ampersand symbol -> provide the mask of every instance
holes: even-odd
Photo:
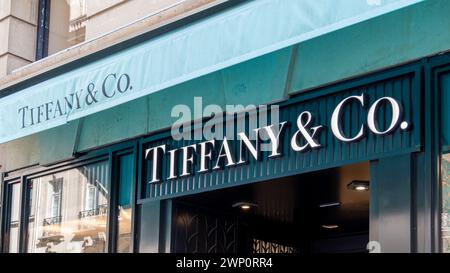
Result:
[[[299,130],[295,133],[291,140],[291,146],[294,151],[303,151],[309,147],[316,148],[321,147],[321,144],[314,139],[320,128],[324,127],[322,125],[309,128],[312,120],[312,114],[308,111],[303,111],[298,117],[297,122],[297,126]],[[299,145],[297,141],[299,134],[306,140],[306,143],[302,146]]]
[[[381,253],[381,244],[377,241],[371,241],[367,243],[366,249],[367,249],[369,253]]]
[[[95,86],[94,83],[90,83],[87,88],[87,91],[88,93],[86,97],[86,104],[89,105],[93,104],[98,102],[96,98],[97,91],[94,91]]]

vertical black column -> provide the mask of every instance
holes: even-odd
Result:
[[[37,37],[36,50],[36,60],[44,58],[49,55],[48,54],[49,31],[50,11],[51,0],[39,0],[38,11]]]
[[[412,216],[413,211],[412,204],[412,188],[413,178],[411,174],[412,170],[412,162],[411,153],[406,155],[384,158],[377,161],[372,161],[370,172],[371,177],[370,190],[370,245],[383,253],[404,252],[408,253],[413,251],[412,244],[412,235],[414,228],[414,222]]]
[[[117,205],[118,203],[118,165],[117,158],[113,152],[110,152],[108,162],[108,172],[109,170],[108,179],[108,184],[110,191],[110,196],[108,200],[107,230],[107,252],[111,253],[115,252],[116,248],[117,221],[118,217]]]

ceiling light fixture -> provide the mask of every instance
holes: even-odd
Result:
[[[258,206],[257,205],[257,204],[252,203],[248,202],[240,201],[241,202],[237,202],[232,205],[233,208],[236,208],[237,207],[241,209],[241,210],[245,210],[246,211],[251,209]]]
[[[327,229],[335,229],[339,227],[338,225],[333,224],[331,225],[322,225],[322,228]]]
[[[369,189],[369,181],[353,180],[355,181],[351,181],[347,186],[347,189],[351,190],[362,191],[368,191]]]
[[[319,205],[320,208],[325,208],[330,207],[339,206],[342,204],[339,202],[333,202],[331,203],[324,203]]]

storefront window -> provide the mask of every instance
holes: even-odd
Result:
[[[450,119],[449,121],[450,113],[450,72],[449,74],[443,75],[441,83],[442,92],[441,93],[442,98],[441,115],[442,119],[441,123],[442,135],[441,142],[442,146],[441,148],[442,152],[441,163],[441,175],[442,197],[441,231],[442,239],[442,251],[450,254]]]
[[[107,223],[108,201],[110,192],[108,184],[108,162],[105,161],[33,179],[28,182],[29,214],[27,248],[28,252],[35,253],[49,252],[56,253],[68,252],[75,253],[98,253],[107,251],[106,235],[107,229]]]
[[[121,156],[119,160],[120,164],[119,175],[119,200],[118,209],[119,213],[118,218],[117,247],[116,251],[120,253],[127,253],[132,252],[131,245],[132,210],[131,204],[132,200],[131,196],[132,192],[133,166],[133,157],[132,153],[127,155]]]
[[[443,203],[442,208],[442,244],[443,252],[450,253],[450,153],[443,155],[441,163],[441,167],[442,171],[441,175],[442,179],[442,199]]]
[[[6,247],[5,245],[6,252],[13,253],[18,253],[19,239],[19,230],[20,208],[20,183],[15,183],[7,185],[7,195],[9,211],[8,210],[9,218],[7,224],[8,235],[6,239]]]

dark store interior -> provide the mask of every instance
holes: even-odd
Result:
[[[175,199],[172,230],[173,237],[172,246],[175,252],[202,253],[321,253],[366,252],[366,246],[369,240],[369,200],[370,186],[369,162],[356,164],[278,179],[183,197]]]

